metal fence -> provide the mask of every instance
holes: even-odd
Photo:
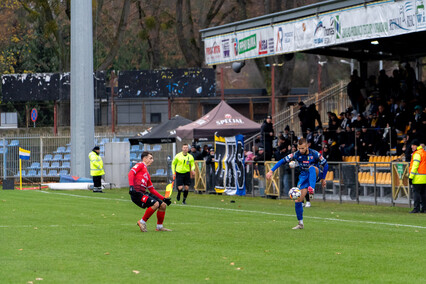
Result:
[[[23,183],[34,184],[53,181],[58,181],[61,175],[70,175],[71,163],[71,153],[70,136],[65,136],[61,137],[57,136],[47,137],[9,137],[0,139],[0,173],[3,179],[19,179],[19,147],[31,151],[31,155],[30,160],[22,160],[22,173]],[[143,151],[149,151],[153,153],[155,161],[150,169],[151,175],[155,178],[165,179],[168,173],[167,166],[167,157],[172,155],[173,151],[173,144],[164,144],[152,145],[148,144],[131,146],[129,143],[130,157],[129,168],[135,163],[140,161],[140,156]],[[95,137],[94,144],[99,146],[101,151],[100,155],[104,156],[105,144],[111,142],[127,142],[129,137],[122,137],[107,135]]]
[[[341,81],[341,82],[330,87],[321,93],[314,94],[304,101],[305,105],[315,104],[320,115],[322,123],[326,125],[328,124],[328,117],[327,112],[330,111],[338,114],[346,110],[351,104],[347,94],[347,81]],[[295,106],[291,106],[273,117],[275,133],[279,133],[279,131],[284,131],[285,125],[289,125],[290,129],[295,131],[296,136],[302,136],[300,125],[300,121],[298,116],[299,110],[299,106]]]
[[[409,163],[403,162],[354,162],[329,162],[329,171],[326,178],[326,185],[323,189],[320,183],[316,184],[314,200],[331,201],[365,203],[400,205],[407,204],[411,207],[411,199],[410,188],[408,180],[408,169]],[[267,162],[260,162],[246,161],[245,166],[246,195],[254,197],[258,196],[269,198],[288,199],[288,192],[291,187],[297,186],[298,174],[297,168],[293,169],[283,167],[279,169],[271,180],[266,180],[265,175],[275,164],[275,161]],[[211,193],[215,193],[214,184],[211,182],[213,178],[211,173],[202,177],[196,176],[195,180],[204,179],[200,184],[205,184],[206,188],[195,188],[196,191]]]

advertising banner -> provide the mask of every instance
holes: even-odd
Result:
[[[388,37],[426,30],[425,0],[395,1],[375,2],[310,16],[302,19],[261,27],[255,29],[239,31],[231,34],[219,35],[205,39],[205,55],[207,64],[211,65],[277,54],[289,53],[344,43],[376,38]]]

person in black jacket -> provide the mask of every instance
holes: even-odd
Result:
[[[215,190],[215,153],[214,148],[210,148],[209,153],[210,154],[205,157],[206,165],[206,180],[207,186],[206,184],[207,190],[207,192],[214,192]]]
[[[266,119],[263,123],[261,127],[261,139],[263,140],[263,144],[265,152],[265,160],[269,162],[272,158],[273,150],[272,144],[275,137],[272,121],[272,116],[268,115]]]

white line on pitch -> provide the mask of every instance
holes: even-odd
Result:
[[[310,216],[304,216],[305,219],[313,219],[327,221],[333,221],[353,223],[369,224],[390,226],[397,227],[404,227],[413,228],[426,229],[426,226],[411,225],[394,223],[381,222],[369,221],[353,220],[349,220],[333,218],[320,217]],[[268,215],[290,217],[295,217],[295,214],[274,213],[261,211],[248,210],[227,208],[215,207],[211,207],[195,205],[184,205],[174,204],[174,206],[190,207],[197,208],[216,210],[232,211],[235,212],[250,213]],[[37,191],[39,192],[62,195],[77,197],[84,198],[101,199],[105,200],[118,201],[130,202],[132,200],[120,199],[115,199],[96,196],[85,196],[73,194],[63,193],[56,193],[44,191]]]

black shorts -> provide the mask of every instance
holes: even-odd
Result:
[[[184,173],[180,173],[176,172],[176,186],[180,186],[184,185],[186,186],[190,186],[191,184],[190,172]]]
[[[138,206],[142,208],[145,208],[153,206],[156,202],[159,202],[159,207],[164,202],[161,200],[156,196],[150,193],[143,193],[138,191],[134,191],[131,195],[131,200]]]

